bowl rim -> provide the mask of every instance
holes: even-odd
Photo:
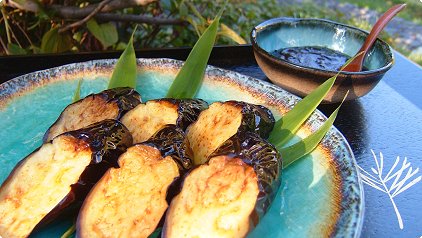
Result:
[[[254,50],[256,50],[262,54],[281,64],[291,68],[295,68],[306,72],[313,73],[325,74],[329,74],[334,75],[338,73],[341,75],[350,76],[355,75],[366,76],[376,74],[383,74],[387,72],[394,64],[395,60],[392,47],[380,38],[377,38],[376,42],[377,41],[382,45],[387,46],[387,57],[391,59],[387,64],[380,68],[357,72],[356,72],[325,70],[317,68],[303,66],[289,62],[290,61],[283,60],[271,54],[259,45],[256,38],[258,33],[266,29],[280,24],[286,22],[299,22],[314,21],[327,23],[329,24],[341,26],[345,28],[349,28],[363,33],[366,35],[370,34],[368,32],[359,28],[341,23],[330,20],[318,18],[304,18],[282,17],[272,18],[260,23],[253,28],[250,34],[251,43]]]

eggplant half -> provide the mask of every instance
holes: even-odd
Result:
[[[97,94],[91,94],[80,100],[67,106],[56,121],[47,131],[44,136],[43,141],[46,142],[51,140],[55,137],[65,132],[80,129],[88,126],[94,123],[107,119],[113,119],[118,120],[128,111],[132,109],[141,103],[140,95],[133,88],[115,88],[103,91]]]
[[[117,166],[117,159],[132,143],[132,138],[129,132],[120,122],[113,120],[106,120],[82,129],[65,133],[56,137],[51,141],[43,145],[21,161],[17,165],[0,188],[0,237],[27,237],[36,226],[41,226],[55,219],[62,214],[68,212],[77,212],[88,192],[109,167]]]
[[[121,120],[124,125],[129,129],[132,134],[134,139],[134,143],[140,143],[147,140],[164,125],[171,124],[176,125],[184,130],[194,121],[197,119],[200,112],[208,107],[208,104],[204,101],[200,99],[171,99],[163,98],[165,99],[152,100],[138,106],[126,114]]]
[[[80,211],[77,222],[77,237],[148,237],[156,228],[168,206],[166,199],[168,189],[175,180],[191,166],[191,161],[188,157],[189,151],[183,131],[174,125],[167,125],[158,132],[147,142],[130,147],[118,160],[119,168],[113,168],[109,169],[88,195]]]
[[[204,164],[194,169],[188,174],[184,180],[182,190],[172,201],[167,213],[162,233],[162,237],[243,237],[249,232],[250,228],[251,215],[254,209],[259,191],[256,173],[253,168],[245,163],[239,158],[228,156],[220,156],[211,158],[207,164]]]
[[[223,143],[217,150],[212,153],[211,157],[223,155],[229,155],[238,157],[245,163],[252,166],[258,178],[259,192],[255,209],[256,214],[259,218],[263,216],[271,204],[280,185],[280,180],[282,165],[282,159],[276,148],[270,143],[260,137],[260,136],[253,132],[239,132]]]
[[[200,115],[196,122],[191,125],[187,131],[187,137],[194,153],[194,165],[202,164],[208,161],[210,155],[226,141],[239,132],[249,131],[254,132],[263,138],[267,138],[273,128],[275,120],[270,110],[260,105],[249,104],[245,102],[231,101],[225,102],[216,102],[210,105],[208,109],[204,110]]]

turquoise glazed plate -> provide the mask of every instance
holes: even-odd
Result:
[[[284,170],[281,177],[282,184],[270,209],[259,224],[250,232],[249,237],[359,237],[363,216],[363,191],[353,154],[347,142],[341,133],[333,127],[318,148],[311,154]],[[0,162],[0,181],[3,182],[16,164],[20,160],[40,146],[44,132],[54,122],[61,112],[71,101],[79,80],[83,80],[81,91],[81,96],[105,90],[116,60],[99,60],[82,63],[72,64],[21,76],[0,85],[0,142]],[[229,100],[240,100],[270,107],[277,119],[298,102],[299,98],[271,84],[233,72],[209,66],[207,70],[203,85],[197,96],[209,102]],[[164,97],[183,62],[169,59],[138,59],[137,90],[141,94],[143,102],[153,99]],[[33,237],[58,237],[73,224],[70,220],[58,222],[30,236]],[[326,119],[321,112],[315,112],[298,133],[298,137],[304,137],[317,129]]]

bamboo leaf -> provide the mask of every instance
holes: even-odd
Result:
[[[161,237],[162,227],[160,227],[156,229],[153,233],[148,236],[148,238],[156,238]]]
[[[133,36],[136,31],[136,27],[128,43],[126,48],[120,57],[114,69],[110,80],[108,85],[108,89],[119,87],[127,87],[136,88],[136,75],[137,67],[136,56],[135,51],[133,45]]]
[[[283,160],[283,169],[287,167],[294,162],[313,151],[332,126],[340,108],[342,104],[342,102],[323,124],[319,129],[307,137],[292,145],[284,148],[277,146],[277,148],[280,152],[282,156]],[[347,97],[347,93],[345,97]]]
[[[363,52],[360,52],[346,61],[337,74],[327,80],[295,105],[293,109],[276,122],[272,131],[270,135],[269,140],[275,146],[280,148],[293,137],[302,124],[304,123],[325,97],[333,86],[336,79],[340,72],[351,62]]]
[[[186,61],[173,82],[167,94],[167,97],[174,98],[193,98],[199,90],[202,83],[205,72],[206,66],[214,44],[220,19],[224,9],[227,2],[226,3],[217,15],[213,21],[200,37],[191,51]]]
[[[82,79],[81,78],[78,82],[78,84],[74,94],[72,102],[75,102],[79,100],[80,98],[80,92],[82,83]]]
[[[274,128],[270,134],[269,141],[277,147],[280,148],[288,141],[292,138],[300,127],[316,108],[327,94],[333,85],[336,79],[337,74],[329,79],[296,104],[289,112],[276,122]]]
[[[75,237],[73,236],[76,230],[76,226],[74,225],[73,225],[60,237],[62,238],[66,238]]]
[[[221,29],[218,33],[218,34],[226,37],[232,40],[238,44],[245,44],[247,43],[245,39],[244,39],[232,29],[226,25],[222,23],[221,25]]]

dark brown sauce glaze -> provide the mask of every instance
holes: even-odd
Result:
[[[278,50],[274,50],[271,54],[278,58],[300,66],[308,67],[325,70],[334,71],[338,71],[345,63],[351,57],[343,53],[325,47],[315,46],[305,46],[303,47],[295,47],[283,48]]]

